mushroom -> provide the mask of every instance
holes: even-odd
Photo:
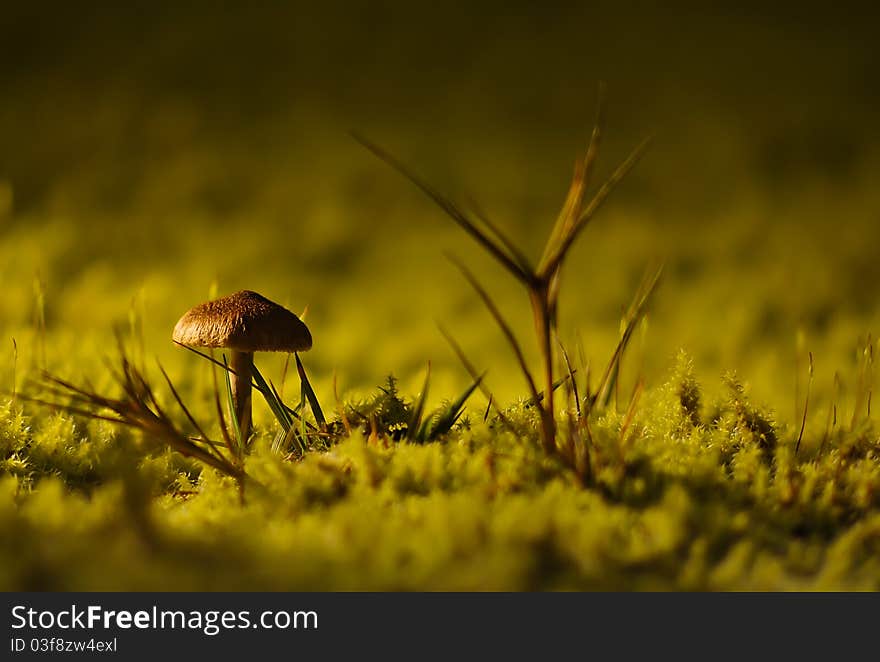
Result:
[[[227,348],[231,350],[230,375],[235,413],[238,421],[242,440],[247,440],[251,432],[251,401],[253,353],[259,351],[292,352],[309,350],[313,344],[309,329],[294,313],[253,291],[243,290],[230,295],[197,305],[184,314],[175,326],[172,336],[174,341],[184,345],[211,348]]]

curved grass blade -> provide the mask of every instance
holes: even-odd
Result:
[[[546,393],[543,390],[537,394],[537,396],[529,398],[524,405],[527,408],[532,406],[536,403],[539,403],[543,401]],[[553,383],[553,390],[554,392],[561,386],[571,379],[569,375],[565,375]]]
[[[525,273],[530,274],[534,274],[534,269],[525,254],[518,248],[508,236],[504,234],[498,226],[492,222],[488,215],[472,198],[469,202],[473,212],[477,217],[495,236],[502,244]]]
[[[189,421],[196,431],[200,436],[199,440],[207,444],[215,454],[222,458],[222,454],[204,431],[199,423],[198,423],[182,400],[177,390],[164,368],[157,360],[157,364],[174,398]]]
[[[484,421],[488,420],[490,409],[494,408],[498,418],[505,427],[513,434],[518,434],[517,430],[498,404],[493,395],[486,387],[483,377],[486,373],[478,374],[476,369],[464,353],[460,346],[442,325],[438,324],[438,328],[441,333],[473,380],[478,383],[480,388],[488,402],[486,412],[484,416]]]
[[[204,359],[209,361],[233,374],[237,374],[230,366],[226,365],[214,358],[194,348],[176,341],[172,342]],[[272,392],[265,380],[258,381],[256,377],[256,367],[254,363],[254,368],[252,384],[253,388],[257,389],[265,397],[272,397]],[[278,398],[282,408],[294,418],[299,419],[299,407],[295,408],[289,407]],[[313,425],[306,423],[310,430],[314,430]]]
[[[306,374],[304,367],[297,353],[295,353],[295,362],[302,386],[304,392],[316,421],[321,427],[326,426],[326,420],[315,393]]]
[[[582,213],[585,191],[590,181],[597,158],[603,132],[606,102],[605,87],[604,83],[600,82],[599,87],[596,115],[589,143],[584,157],[576,162],[575,169],[566,199],[548,238],[540,264],[545,264],[550,257],[551,252],[569,232]],[[552,278],[558,277],[558,268]]]
[[[253,365],[252,370],[253,377],[261,394],[272,411],[274,416],[285,433],[289,430],[293,422],[289,413],[274,388],[271,388],[257,368]]]
[[[422,419],[430,383],[431,365],[428,361],[423,387],[418,399],[414,405],[407,428],[407,436],[415,440],[420,440],[423,424],[424,423]]]
[[[521,346],[510,326],[503,317],[492,299],[473,274],[462,262],[452,255],[447,255],[480,297],[499,327],[513,351],[521,372],[526,380],[531,396],[535,401],[539,401],[537,388],[533,377],[529,369]]]
[[[539,276],[548,278],[557,271],[577,237],[603,204],[617,185],[633,168],[643,156],[651,142],[651,137],[642,141],[618,167],[600,188],[577,219],[567,227],[565,234],[560,238],[557,246],[542,263],[539,272]]]
[[[500,246],[494,241],[447,197],[434,189],[400,161],[383,149],[357,133],[353,132],[351,136],[375,155],[396,170],[422,191],[442,209],[453,221],[461,227],[479,243],[500,263],[513,275],[524,283],[529,284],[534,280],[532,274],[526,270]]]
[[[233,429],[233,435],[237,445],[236,454],[240,458],[243,453],[244,445],[242,439],[240,426],[235,409],[234,399],[231,385],[230,372],[225,354],[223,354],[223,362],[226,369],[225,376],[226,386],[227,402]]]
[[[424,434],[420,431],[420,441],[434,441],[440,436],[449,432],[464,412],[464,405],[473,392],[478,388],[483,378],[483,374],[477,379],[455,400],[429,419],[432,423],[429,427],[425,429]]]
[[[561,352],[567,371],[575,403],[578,419],[582,416],[579,393],[575,376],[575,370],[572,365],[570,358],[562,342],[557,337],[557,342],[560,348]]]
[[[646,308],[658,285],[663,269],[662,264],[644,278],[625,317],[625,328],[613,353],[597,389],[596,403],[602,408],[608,407],[619,373],[620,364],[623,354],[638,323],[645,314]]]

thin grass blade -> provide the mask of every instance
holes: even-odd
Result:
[[[536,397],[527,399],[525,403],[524,407],[530,407],[534,405],[543,401],[545,394],[543,390],[538,393]],[[559,389],[559,387],[566,383],[570,379],[569,375],[565,375],[557,380],[553,384],[553,390],[554,392]]]
[[[569,379],[570,386],[575,403],[578,419],[581,415],[580,399],[577,385],[577,381],[575,378],[575,370],[573,367],[566,349],[561,341],[557,337],[557,341],[565,364]]]
[[[596,402],[603,408],[608,406],[619,372],[620,362],[634,330],[646,311],[647,306],[659,283],[663,268],[662,264],[650,273],[643,280],[625,317],[624,330],[597,388]]]
[[[230,376],[230,372],[225,354],[224,353],[223,358],[224,367],[226,368],[225,377],[226,385],[227,403],[233,429],[233,434],[236,444],[236,455],[240,458],[244,449],[244,444],[241,435],[240,425],[236,411]]]
[[[464,412],[464,407],[466,402],[472,394],[479,386],[483,378],[482,374],[478,380],[474,381],[460,396],[436,415],[432,417],[433,425],[427,429],[423,440],[430,441],[436,440],[440,436],[449,432]]]
[[[468,233],[514,276],[525,283],[531,282],[531,275],[527,272],[509,255],[448,198],[434,189],[400,161],[382,148],[356,133],[351,133],[354,138],[375,155],[401,174],[420,189],[444,211],[448,216]]]
[[[576,162],[571,184],[565,201],[547,242],[540,263],[542,269],[551,256],[554,249],[558,247],[563,237],[570,233],[572,227],[580,217],[582,212],[584,195],[592,176],[592,172],[596,161],[604,127],[605,103],[605,84],[600,82],[599,87],[596,115],[589,143],[584,157]],[[559,274],[557,269],[554,275]]]
[[[162,365],[157,360],[157,364],[173,396],[181,409],[189,421],[193,426],[200,436],[201,440],[208,445],[217,456],[222,458],[222,454],[205,432],[190,412],[189,408],[185,405],[170,378]]]
[[[578,218],[569,228],[565,235],[560,238],[558,245],[550,254],[546,261],[542,262],[542,267],[539,271],[539,277],[548,278],[558,270],[569,250],[580,233],[600,208],[623,178],[632,170],[647,150],[652,138],[647,138],[635,148],[628,158],[616,169],[591,200]]]
[[[285,432],[292,426],[292,419],[275,391],[269,386],[264,378],[255,365],[251,368],[254,381],[259,385],[258,389],[284,432]]]
[[[453,256],[448,255],[449,258],[461,272],[480,297],[498,325],[513,351],[521,371],[527,383],[532,398],[538,401],[538,391],[533,377],[527,365],[523,351],[511,328],[502,315],[492,299],[476,278],[462,262]]]
[[[407,428],[407,436],[414,439],[418,440],[423,423],[422,419],[430,384],[431,366],[430,362],[428,362],[423,386],[418,399],[414,405]]]
[[[487,409],[484,417],[484,421],[488,420],[489,413],[490,409],[494,408],[499,419],[506,428],[513,433],[517,435],[517,430],[494,399],[493,395],[486,386],[482,376],[477,371],[453,337],[447,332],[443,326],[438,324],[438,329],[452,349],[473,380],[478,383],[483,394],[487,399]]]
[[[297,353],[294,353],[295,361],[298,373],[301,381],[302,387],[316,421],[321,426],[326,426],[326,420],[314,390],[311,385],[303,365]]]

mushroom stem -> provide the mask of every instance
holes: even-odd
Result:
[[[250,436],[252,428],[251,418],[252,406],[252,374],[253,352],[231,351],[231,368],[233,372],[230,376],[236,417],[238,421],[242,441],[246,443]]]

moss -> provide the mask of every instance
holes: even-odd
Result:
[[[701,392],[686,359],[679,359],[666,384],[647,391],[623,446],[619,432],[624,418],[612,409],[590,422],[593,478],[585,484],[562,462],[545,457],[537,443],[537,420],[530,408],[511,407],[509,419],[525,433],[517,436],[489,421],[454,430],[439,443],[417,444],[359,432],[296,460],[271,452],[271,429],[259,436],[246,465],[251,479],[242,502],[234,481],[168,453],[144,454],[136,440],[61,414],[42,419],[34,429],[21,411],[8,404],[0,412],[5,453],[33,470],[26,474],[7,468],[0,486],[1,586],[5,589],[269,589],[406,589],[681,589],[685,590],[879,588],[880,460],[869,447],[869,427],[831,436],[822,455],[796,455],[793,438],[778,431],[768,416],[750,403],[739,385],[717,406],[721,415],[706,423],[700,413]]]

